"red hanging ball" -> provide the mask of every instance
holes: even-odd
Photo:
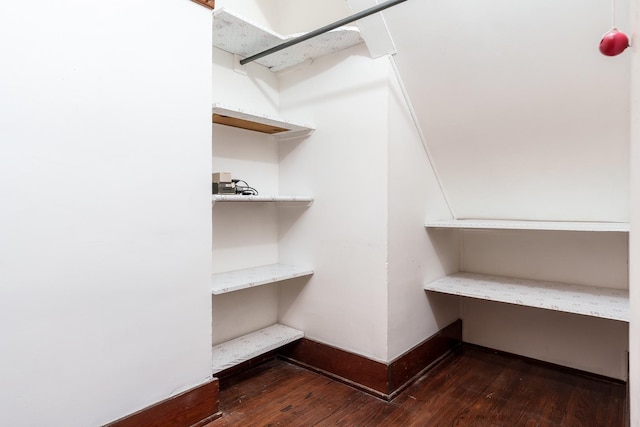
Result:
[[[623,33],[617,30],[617,28],[613,28],[603,36],[600,42],[599,49],[602,54],[608,56],[614,56],[618,55],[624,51],[629,45],[629,41],[627,36]]]

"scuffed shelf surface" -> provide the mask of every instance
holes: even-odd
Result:
[[[303,34],[296,34],[284,36],[252,22],[223,8],[219,8],[213,11],[213,46],[241,57],[248,57],[261,52],[290,40]],[[259,58],[255,62],[268,68],[272,71],[279,71],[307,61],[363,43],[359,30],[355,27],[340,27],[275,53]]]
[[[213,346],[213,374],[232,367],[268,352],[276,349],[304,337],[304,332],[280,324],[276,324],[260,330],[226,342]]]
[[[281,118],[249,111],[245,109],[219,103],[214,103],[212,107],[212,122],[218,124],[250,130],[274,135],[280,138],[289,138],[308,135],[314,131],[314,127],[310,125],[290,122]]]
[[[424,286],[424,290],[473,298],[552,310],[627,322],[629,321],[629,294],[627,290],[566,284],[561,283],[509,278],[471,273],[457,273],[439,279]]]
[[[215,202],[271,202],[286,206],[308,206],[314,201],[313,197],[307,196],[282,196],[260,195],[237,195],[215,194],[212,197],[212,201]]]
[[[313,275],[313,270],[308,268],[279,264],[263,266],[215,274],[212,277],[212,294],[217,295],[272,283],[299,277]]]
[[[629,223],[607,222],[575,222],[553,221],[533,221],[511,220],[478,220],[466,219],[460,220],[430,221],[425,224],[426,228],[447,228],[470,229],[501,229],[524,230],[576,231],[605,232],[629,232]]]

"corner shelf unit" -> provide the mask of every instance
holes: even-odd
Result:
[[[457,273],[439,279],[424,286],[424,290],[490,301],[494,301],[557,311],[628,322],[630,317],[629,306],[629,294],[627,290],[549,282],[469,273]]]
[[[276,324],[229,341],[213,346],[213,374],[215,374],[290,343],[300,339],[304,337],[304,333],[296,329],[280,324]]]
[[[517,230],[581,231],[588,232],[629,232],[629,223],[613,222],[579,222],[557,221],[535,221],[513,220],[495,220],[473,219],[467,219],[463,220],[455,220],[433,221],[425,223],[426,228],[444,228],[467,229],[494,229]]]
[[[213,346],[213,375],[304,337],[304,332],[280,324],[276,324]],[[314,126],[290,122],[280,118],[248,111],[242,108],[237,108],[215,102],[212,107],[212,123],[262,133],[267,138],[274,138],[281,140],[306,137],[314,131]],[[224,272],[212,275],[211,290],[213,297],[232,292],[285,281],[290,279],[312,275],[314,272],[312,268],[279,264],[274,264]],[[312,196],[288,195],[256,195],[212,194],[212,208],[217,204],[251,205],[257,203],[273,203],[278,207],[306,208],[312,204],[314,200]],[[214,28],[230,16],[223,11],[216,10],[214,14]]]
[[[223,8],[213,10],[213,46],[241,57],[248,57],[274,47],[301,35],[297,34],[284,36],[250,21]],[[357,27],[341,27],[312,38],[290,47],[255,60],[255,62],[268,68],[273,72],[280,71],[316,58],[355,46],[364,42]]]
[[[273,135],[280,139],[284,139],[308,136],[314,131],[314,126],[306,124],[297,124],[275,117],[267,115],[255,113],[242,108],[234,107],[220,103],[214,103],[212,109],[212,122],[218,124],[249,130]]]
[[[212,275],[212,291],[213,295],[217,295],[249,288],[283,281],[299,277],[308,276],[313,275],[313,270],[309,268],[278,264],[263,266],[227,272]]]

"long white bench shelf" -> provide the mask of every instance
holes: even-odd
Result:
[[[241,203],[252,202],[268,202],[277,204],[284,207],[289,206],[294,207],[298,206],[302,207],[311,205],[315,199],[310,196],[285,196],[263,195],[248,195],[226,194],[212,194],[212,203],[221,202],[237,202]]]
[[[558,221],[536,221],[514,220],[468,219],[461,219],[457,220],[430,221],[424,225],[428,228],[446,228],[469,229],[500,229],[525,230],[574,231],[603,232],[629,232],[629,223],[615,222],[580,222]]]
[[[299,330],[279,324],[276,324],[263,329],[217,345],[213,345],[213,374],[217,373],[232,367],[273,350],[304,337],[304,333]]]
[[[212,275],[212,291],[213,295],[217,295],[249,288],[282,281],[299,277],[308,276],[313,274],[313,270],[309,268],[303,267],[279,264],[268,265],[222,273]]]
[[[218,124],[249,130],[273,135],[281,139],[305,136],[311,134],[314,130],[313,125],[298,123],[294,123],[275,116],[271,116],[216,102],[212,108],[212,122]]]
[[[629,300],[629,294],[627,290],[566,284],[560,283],[511,278],[471,273],[458,273],[441,278],[425,285],[424,289],[428,291],[443,293],[473,298],[552,310],[628,322],[630,317]]]

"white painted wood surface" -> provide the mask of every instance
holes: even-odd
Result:
[[[428,228],[447,228],[470,229],[501,229],[524,230],[576,231],[601,232],[629,232],[629,223],[624,222],[587,222],[553,221],[535,221],[513,220],[470,219],[457,220],[431,221],[424,224]]]
[[[262,195],[241,195],[215,194],[211,196],[213,202],[268,202],[272,202],[282,206],[308,206],[315,200],[310,196],[284,196]]]
[[[314,130],[314,126],[309,124],[295,123],[272,115],[264,114],[241,108],[217,102],[212,105],[213,114],[240,119],[256,123],[282,128],[289,129],[285,131],[273,135],[280,139],[301,136],[305,136],[311,134]]]
[[[279,264],[268,265],[234,271],[215,274],[212,277],[212,294],[218,295],[243,289],[277,282],[313,274],[313,270],[309,268],[303,267]]]
[[[629,322],[629,294],[627,290],[616,289],[520,279],[470,273],[457,273],[442,278],[425,285],[424,290],[456,295],[473,298],[552,310],[622,321]]]
[[[213,374],[232,367],[299,339],[303,338],[305,334],[301,331],[281,324],[276,324],[260,330],[226,342],[213,346]]]
[[[223,8],[213,11],[213,46],[242,57],[248,57],[288,41],[302,34],[295,34],[284,36],[250,21]],[[268,68],[272,71],[280,71],[307,61],[363,43],[359,30],[355,27],[341,27],[307,40],[283,50],[271,54],[258,59],[255,62]]]

